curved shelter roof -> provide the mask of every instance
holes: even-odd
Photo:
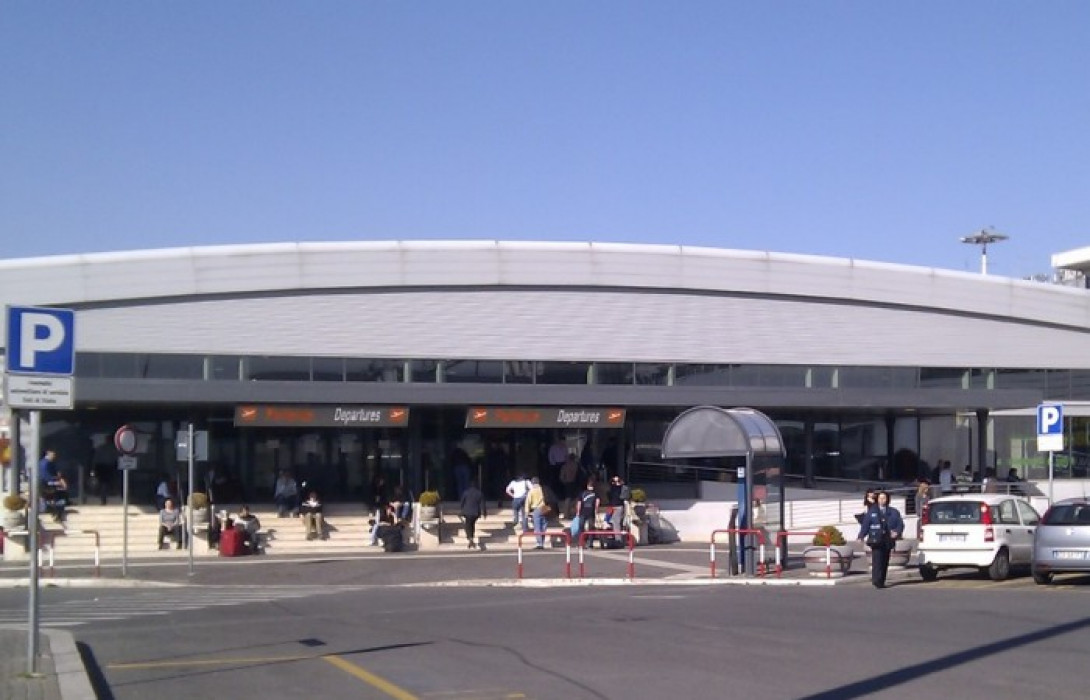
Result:
[[[682,412],[667,428],[662,443],[662,455],[664,459],[679,459],[730,456],[767,457],[783,457],[786,453],[781,434],[775,424],[769,417],[757,410],[746,408],[725,409],[717,406],[698,406]]]

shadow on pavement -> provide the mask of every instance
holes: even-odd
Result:
[[[803,697],[799,700],[842,700],[875,694],[901,684],[913,681],[927,675],[945,671],[953,667],[972,662],[982,658],[1079,630],[1090,626],[1090,617],[1082,619],[979,646],[965,651],[906,667],[867,679]]]

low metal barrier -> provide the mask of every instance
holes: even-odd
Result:
[[[716,546],[716,539],[717,535],[725,534],[729,536],[738,535],[756,535],[758,539],[758,560],[757,571],[759,576],[765,576],[766,572],[765,557],[765,548],[764,533],[761,529],[749,528],[729,528],[725,529],[719,529],[711,531],[710,540],[710,570],[711,578],[715,579],[717,575]]]
[[[579,561],[579,577],[584,579],[585,575],[584,548],[586,540],[591,537],[619,537],[627,539],[628,547],[628,577],[631,581],[635,578],[634,567],[634,556],[635,538],[630,532],[624,531],[615,531],[608,530],[604,531],[589,531],[581,532],[578,539]]]
[[[776,550],[775,565],[777,577],[782,577],[783,564],[781,561],[781,551],[786,551],[786,539],[790,536],[804,536],[815,537],[820,535],[825,538],[825,545],[818,544],[814,546],[825,546],[825,569],[827,578],[832,578],[832,558],[835,553],[839,561],[841,556],[839,552],[832,550],[831,534],[826,531],[779,531],[776,536]],[[784,541],[781,547],[781,539]]]
[[[571,536],[570,532],[563,530],[547,530],[543,531],[532,531],[522,532],[517,535],[517,577],[520,581],[523,577],[524,564],[523,559],[523,537],[562,537],[565,542],[565,559],[566,577],[570,579],[572,576],[571,563]]]

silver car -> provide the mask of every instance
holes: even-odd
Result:
[[[1034,580],[1037,584],[1045,585],[1051,582],[1054,574],[1069,572],[1090,573],[1090,501],[1086,498],[1073,498],[1054,503],[1045,514],[1038,526],[1034,538],[1032,573]]]

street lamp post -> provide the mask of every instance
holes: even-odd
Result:
[[[987,268],[987,246],[991,243],[1007,240],[1009,237],[1005,235],[997,233],[990,227],[969,236],[960,237],[960,242],[981,246],[981,274],[986,275],[988,271]]]

